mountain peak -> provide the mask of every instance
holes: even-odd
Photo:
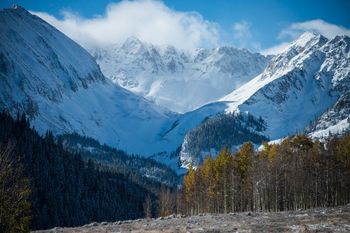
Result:
[[[6,11],[11,11],[22,12],[29,13],[25,8],[17,4],[13,4],[8,8],[3,9]]]
[[[315,46],[315,44],[317,48],[327,43],[328,39],[322,35],[314,32],[305,32],[298,37],[298,38],[293,41],[289,43],[289,45],[284,48],[280,53],[281,54],[288,54],[290,53],[295,54],[296,51],[300,51],[306,49],[306,47],[310,48]]]
[[[126,41],[134,41],[141,42],[141,41],[138,37],[134,36],[131,36],[127,37]]]
[[[0,10],[1,15],[0,16],[4,18],[4,23],[8,23],[8,21],[12,21],[8,18],[14,18],[11,20],[20,20],[27,21],[31,22],[33,18],[34,19],[37,18],[41,20],[42,19],[30,13],[28,10],[21,6],[16,4],[12,4],[10,7],[6,8]],[[9,16],[13,16],[14,17],[9,17]],[[16,25],[19,26],[21,25]]]
[[[350,37],[346,35],[338,35],[331,39],[332,42],[336,42],[343,41],[347,43],[348,45],[350,42]]]
[[[328,41],[326,40],[328,39],[320,34],[313,32],[304,32],[299,38],[295,40],[292,44],[299,47],[304,47],[314,41],[316,43],[320,41],[324,42]]]
[[[299,38],[303,38],[308,37],[310,38],[319,36],[321,34],[311,31],[306,31],[302,33],[299,37]]]
[[[1,43],[0,50],[0,54],[6,55],[6,63],[13,64],[6,69],[1,69],[0,74],[3,82],[19,82],[28,83],[25,89],[20,91],[29,93],[35,91],[30,87],[36,87],[38,83],[42,83],[41,93],[44,98],[59,100],[62,98],[62,94],[74,90],[86,88],[88,84],[95,82],[103,82],[105,78],[100,71],[98,66],[90,55],[77,44],[56,29],[32,14],[20,6],[15,5],[0,12],[0,39]],[[30,65],[22,65],[25,63],[17,62],[23,60],[23,57],[30,58]],[[28,73],[33,76],[27,76]],[[0,88],[0,92],[4,90]]]
[[[126,39],[122,45],[122,47],[125,51],[129,51],[129,53],[138,53],[144,51],[144,46],[143,42],[138,39],[137,37],[131,36]]]
[[[124,45],[128,44],[128,45],[132,44],[136,45],[134,44],[143,44],[141,40],[134,36],[132,36],[128,37],[124,42]]]

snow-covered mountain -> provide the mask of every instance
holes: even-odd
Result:
[[[350,38],[346,36],[338,36],[329,40],[319,34],[305,33],[280,54],[273,58],[267,68],[261,74],[220,100],[190,113],[187,118],[194,119],[198,122],[202,119],[225,113],[248,113],[257,118],[261,118],[266,124],[266,128],[263,134],[273,140],[303,131],[307,128],[311,136],[320,138],[333,134],[342,133],[350,128],[349,120],[350,60]],[[187,145],[192,143],[185,140],[182,146],[181,156],[183,161],[188,161],[188,157],[199,156],[188,154]],[[203,112],[208,113],[203,117]]]
[[[266,133],[272,140],[302,131],[314,120],[334,106],[338,100],[345,96],[349,89],[350,69],[350,38],[346,36],[338,36],[330,40],[322,36],[311,33],[305,33],[280,55],[273,59],[270,64],[264,72],[239,90],[235,91],[221,100],[226,101],[232,101],[229,105],[227,111],[234,111],[238,109],[241,111],[248,111],[254,115],[263,117],[268,125]],[[237,102],[238,96],[242,99]]]
[[[152,46],[131,38],[121,46],[115,46],[116,52],[95,50],[94,57],[113,72],[118,71],[121,76],[110,77],[117,83],[134,91],[153,98],[158,102],[163,98],[163,105],[173,108],[191,109],[205,102],[219,97],[218,92],[235,90],[219,100],[212,102],[192,111],[181,114],[175,114],[134,93],[123,88],[104,76],[92,56],[73,41],[38,17],[32,15],[20,7],[0,11],[0,110],[6,109],[14,115],[18,112],[26,112],[35,128],[42,133],[49,129],[56,134],[73,132],[91,137],[109,145],[133,153],[152,157],[176,169],[180,153],[182,161],[188,161],[196,156],[192,151],[211,151],[207,142],[197,137],[201,135],[213,137],[210,130],[218,127],[224,134],[218,135],[224,142],[241,143],[231,137],[237,136],[230,127],[231,122],[235,122],[235,126],[240,132],[251,131],[248,135],[252,140],[267,139],[273,140],[306,130],[312,137],[321,138],[347,131],[350,127],[349,119],[350,107],[350,39],[346,36],[338,36],[330,40],[320,35],[306,33],[292,43],[280,54],[273,57],[265,69],[268,58],[241,50],[226,47],[210,50],[201,49],[191,53],[178,50],[170,47],[162,48]],[[220,148],[220,141],[215,141],[213,150]],[[171,105],[177,101],[182,101],[179,106]],[[160,98],[162,92],[170,96]],[[222,117],[232,113],[234,117]],[[217,94],[206,96],[210,91]],[[256,72],[256,77],[250,80]]]
[[[131,37],[121,44],[117,44],[111,47],[105,48],[91,49],[91,54],[95,57],[97,62],[100,66],[103,73],[109,78],[121,86],[148,99],[154,101],[158,104],[176,112],[185,112],[193,110],[206,103],[214,101],[228,94],[260,73],[267,66],[269,59],[259,54],[252,53],[245,49],[238,49],[226,46],[213,49],[198,49],[191,51],[180,50],[171,46],[156,46],[142,42],[136,38]]]
[[[82,135],[87,135],[97,139],[103,143],[125,150],[130,153],[137,153],[143,155],[151,154],[155,151],[161,151],[168,146],[165,142],[158,140],[158,132],[172,123],[176,115],[157,106],[151,102],[120,87],[104,77],[92,56],[72,40],[38,17],[31,14],[21,7],[0,10],[0,111],[5,109],[14,115],[18,112],[25,112],[30,118],[31,122],[39,132],[43,133],[47,130],[52,130],[55,134],[76,132]]]

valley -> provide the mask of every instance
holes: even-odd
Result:
[[[258,28],[247,21],[235,22],[225,34],[217,23],[211,22],[195,11],[176,11],[166,1],[144,0],[109,2],[105,7],[105,14],[86,17],[66,8],[54,9],[54,14],[16,5],[0,8],[0,233],[99,232],[350,232],[350,52],[350,30],[318,19],[303,24],[295,23],[281,30],[282,22],[264,27],[267,32],[270,27],[280,28],[280,32],[274,40],[275,46],[265,49],[255,40],[263,36],[252,32]],[[189,41],[175,41],[179,34],[186,34]],[[133,19],[124,12],[132,12]]]
[[[1,11],[2,25],[1,37],[4,42],[1,46],[1,62],[2,66],[1,77],[0,109],[7,110],[11,113],[22,112],[28,115],[33,126],[41,133],[50,130],[56,135],[74,133],[94,138],[100,142],[129,153],[152,158],[170,167],[180,175],[188,165],[178,163],[189,159],[197,160],[198,155],[220,150],[225,145],[225,139],[212,146],[192,142],[191,131],[201,128],[208,119],[220,119],[227,114],[248,114],[263,121],[264,129],[260,131],[251,128],[252,134],[259,134],[267,140],[277,140],[296,133],[307,132],[312,138],[324,140],[329,134],[341,135],[350,128],[347,105],[339,109],[339,102],[347,103],[350,77],[349,53],[350,41],[349,36],[338,36],[332,39],[313,33],[305,33],[291,43],[279,54],[267,57],[244,50],[238,50],[231,47],[222,47],[211,50],[181,51],[171,47],[164,48],[141,42],[136,38],[131,38],[112,49],[90,51],[94,57],[88,54],[84,49],[51,26],[18,6],[16,9],[6,9]],[[182,114],[171,110],[178,110],[167,103],[152,102],[153,97],[157,99],[170,99],[178,104],[190,101],[194,104]],[[159,93],[149,89],[157,83],[169,81],[170,85],[160,84]],[[184,85],[199,100],[178,91],[185,90]],[[216,93],[212,85],[215,78],[215,84],[225,88]],[[183,80],[180,86],[171,84],[172,80]],[[238,147],[244,141],[232,143],[230,147]],[[119,77],[120,71],[124,75],[122,84]],[[197,150],[189,150],[188,143]],[[21,24],[34,26],[24,28]],[[226,82],[217,78],[226,77]],[[36,69],[29,69],[28,63]],[[140,83],[134,87],[130,83]],[[207,95],[215,92],[215,96]],[[202,89],[202,85],[209,85]],[[149,92],[153,93],[150,99]],[[139,80],[147,82],[143,84]]]

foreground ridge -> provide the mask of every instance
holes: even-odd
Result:
[[[78,233],[83,232],[89,233],[98,232],[350,232],[350,226],[349,222],[350,216],[350,204],[346,206],[331,208],[318,208],[306,210],[302,210],[281,212],[252,212],[221,214],[203,214],[189,217],[173,215],[167,217],[147,220],[143,219],[124,221],[119,221],[112,223],[103,222],[101,223],[93,223],[76,228],[56,228],[44,231],[38,231],[34,233],[51,233],[56,232],[69,233],[74,232]]]

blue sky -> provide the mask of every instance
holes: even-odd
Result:
[[[302,0],[286,0],[282,1],[272,0],[251,1],[247,0],[218,0],[214,1],[196,0],[166,0],[160,3],[155,1],[141,0],[139,5],[125,4],[121,7],[120,1],[101,0],[97,1],[87,0],[62,1],[26,0],[11,1],[3,0],[0,4],[1,8],[10,6],[14,2],[33,12],[45,12],[45,15],[39,15],[79,42],[86,46],[96,40],[107,44],[105,40],[99,39],[97,35],[92,35],[90,41],[85,40],[88,36],[81,35],[95,30],[88,28],[79,34],[84,40],[80,38],[69,23],[76,19],[76,23],[87,23],[106,16],[106,6],[113,4],[115,12],[110,20],[105,20],[105,24],[101,23],[94,27],[104,28],[110,34],[108,30],[113,30],[113,20],[120,21],[117,14],[130,11],[131,20],[125,16],[121,17],[125,25],[129,24],[135,31],[126,31],[120,30],[121,34],[137,36],[149,42],[174,44],[176,46],[182,46],[164,35],[172,35],[179,40],[184,40],[186,33],[197,35],[190,38],[188,43],[184,43],[185,48],[196,46],[214,46],[214,44],[229,44],[239,47],[246,47],[255,51],[261,51],[288,41],[295,38],[304,31],[316,31],[330,37],[336,34],[348,34],[350,26],[350,1],[342,0],[324,0],[320,1]],[[153,24],[163,20],[163,15],[168,14],[170,18],[173,13],[178,17],[178,22],[169,22],[169,28],[182,27],[182,31],[172,31],[168,30],[162,31],[162,27],[154,29]],[[141,29],[143,21],[152,34],[158,34],[160,38],[153,38]],[[138,14],[144,14],[143,9],[148,9],[150,16],[144,15],[139,22],[134,20]],[[115,34],[109,40],[121,40],[122,36]],[[146,20],[154,15],[160,16],[149,22]],[[144,2],[150,2],[154,6],[145,7]],[[191,29],[191,24],[195,25],[195,29]],[[56,17],[49,21],[49,16]],[[117,31],[121,26],[115,27]],[[166,17],[163,22],[168,22]],[[140,11],[135,10],[138,6]]]

